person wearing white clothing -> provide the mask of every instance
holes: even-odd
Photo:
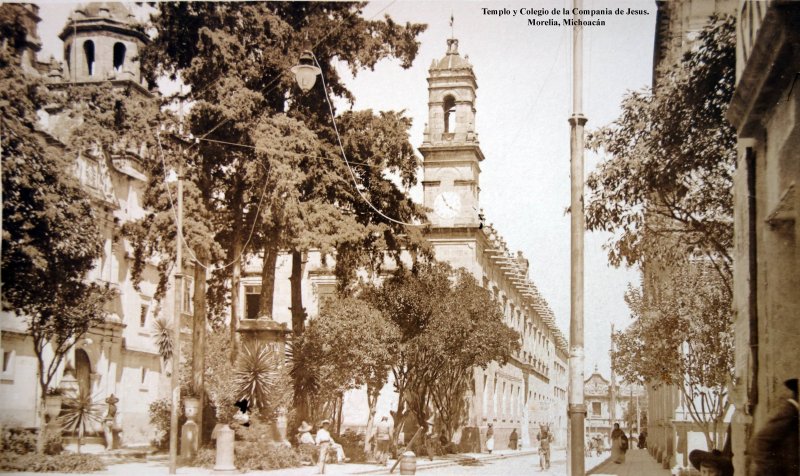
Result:
[[[318,463],[319,467],[319,474],[324,474],[325,464],[325,460],[327,456],[328,448],[330,447],[336,450],[337,458],[337,463],[341,464],[345,458],[342,446],[336,443],[331,436],[329,431],[330,421],[326,419],[321,422],[321,428],[317,431],[316,438],[316,443],[319,448],[319,459]]]

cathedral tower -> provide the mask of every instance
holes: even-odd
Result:
[[[484,159],[475,130],[475,106],[477,83],[471,64],[458,54],[458,39],[447,39],[447,53],[441,60],[434,60],[429,70],[429,118],[425,129],[423,143],[419,149],[423,156],[423,177],[424,205],[432,209],[429,218],[434,227],[477,227],[479,223],[479,186],[480,162]]]
[[[141,49],[149,40],[132,13],[124,4],[113,2],[96,2],[77,8],[70,16],[69,20],[59,36],[64,44],[64,58],[67,65],[69,82],[88,82],[109,80],[130,82],[144,89],[138,58]]]

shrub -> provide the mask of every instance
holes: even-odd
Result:
[[[29,453],[34,452],[36,448],[36,435],[28,430],[20,428],[7,428],[3,430],[2,453],[11,453],[19,455],[23,455]]]
[[[187,463],[188,466],[208,468],[213,468],[216,462],[216,452],[215,448],[204,447],[199,449],[193,460]]]
[[[351,463],[363,463],[367,461],[367,456],[364,451],[364,436],[347,430],[346,432],[334,440],[341,445],[346,457],[349,458]]]
[[[68,454],[55,456],[51,455],[44,455],[28,454],[22,455],[4,454],[0,456],[0,471],[48,472],[77,473],[85,473],[105,470],[105,466],[97,456],[89,454]]]
[[[272,443],[266,443],[254,441],[237,441],[235,447],[235,463],[238,468],[245,471],[252,470],[267,470],[288,468],[301,466],[301,459],[299,454],[291,447],[280,444]]]
[[[171,412],[171,399],[167,398],[162,398],[152,402],[149,407],[149,420],[151,425],[153,425],[157,433],[155,438],[151,442],[152,445],[161,450],[167,449],[169,445],[169,439]],[[179,408],[179,427],[181,427],[186,420],[183,414],[183,407]]]

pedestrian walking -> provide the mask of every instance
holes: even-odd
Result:
[[[376,450],[376,457],[378,464],[385,466],[388,462],[388,455],[391,437],[391,425],[388,420],[388,416],[383,416],[380,423],[377,426],[375,434]]]
[[[628,438],[624,431],[619,428],[619,424],[615,423],[611,434],[611,438],[612,460],[618,464],[624,463],[625,459],[625,454],[628,448]]]
[[[554,438],[547,425],[540,426],[540,431],[537,437],[540,446],[539,450],[540,456],[540,468],[543,470],[550,468],[550,445]]]
[[[762,428],[757,432],[750,444],[750,451],[755,476],[780,475],[800,475],[800,446],[798,434],[798,414],[800,410],[798,403],[798,379],[785,380],[784,384],[789,391],[779,406]]]
[[[494,432],[493,425],[492,423],[488,423],[488,427],[486,435],[486,447],[487,451],[491,454],[494,448]]]
[[[318,430],[316,436],[316,444],[319,448],[318,465],[318,474],[324,474],[328,449],[332,441],[332,439],[329,430],[330,421],[326,419],[321,422],[321,426]]]
[[[511,434],[509,437],[509,448],[513,450],[517,450],[518,448],[518,440],[519,436],[518,436],[516,428],[514,429],[513,429]]]

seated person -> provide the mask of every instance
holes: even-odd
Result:
[[[330,449],[335,451],[337,464],[340,464],[346,460],[342,446],[334,441],[329,432],[330,421],[326,419],[321,422],[322,427],[317,431],[316,444],[321,447],[323,444],[327,444]],[[326,459],[331,457],[331,452],[327,450]]]
[[[317,453],[314,438],[312,437],[310,432],[312,427],[304,420],[298,429],[297,439],[299,452],[302,460],[306,461],[310,460],[312,464],[316,462]]]

